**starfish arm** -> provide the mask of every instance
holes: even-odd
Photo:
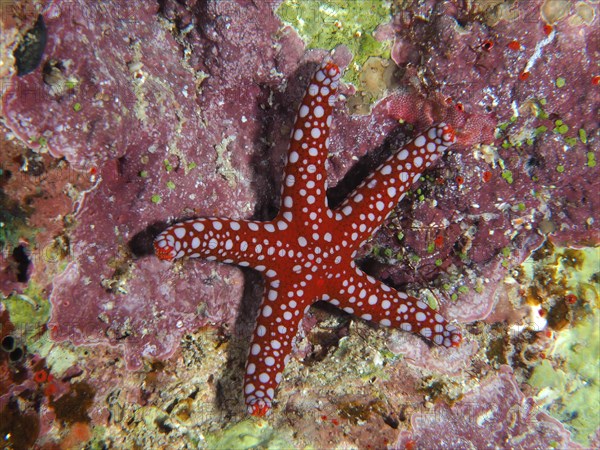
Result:
[[[245,402],[248,413],[257,416],[264,416],[268,414],[272,406],[275,391],[281,381],[285,366],[289,360],[292,349],[292,342],[297,333],[299,323],[304,314],[306,300],[298,296],[297,290],[290,281],[281,281],[273,279],[267,281],[267,285],[260,309],[255,328],[246,365],[244,381],[244,388]]]
[[[287,228],[287,224],[280,221],[276,222],[260,222],[222,218],[198,218],[177,223],[169,227],[157,236],[154,241],[155,252],[159,259],[171,261],[185,256],[194,258],[198,257],[209,260],[230,263],[245,267],[249,266],[260,271],[267,271],[267,276],[275,276],[274,270],[267,268],[276,264],[264,264],[277,258],[277,241],[275,237],[283,228]],[[267,239],[269,235],[273,235],[272,239]]]
[[[340,69],[327,58],[312,77],[299,110],[291,137],[282,189],[282,203],[279,215],[291,221],[293,215],[305,219],[301,222],[308,222],[310,213],[321,214],[328,210],[326,195],[326,180],[327,176],[325,165],[328,153],[330,128],[332,119],[332,110],[340,78]]]
[[[422,172],[427,168],[450,146],[456,141],[453,129],[448,125],[442,123],[432,127],[409,142],[395,152],[355,189],[350,195],[336,210],[336,219],[343,220],[342,231],[353,241],[361,243],[371,236],[396,205],[404,196],[412,184],[418,180]]]
[[[458,346],[462,338],[459,329],[450,323],[440,314],[431,308],[427,304],[416,298],[395,290],[366,274],[354,266],[345,277],[341,277],[342,285],[336,299],[329,302],[351,314],[355,314],[362,319],[375,322],[383,325],[417,333],[438,345],[442,345],[446,347]]]

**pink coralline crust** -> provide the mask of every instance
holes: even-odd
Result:
[[[404,121],[414,125],[418,129],[427,128],[433,124],[442,122],[450,124],[456,131],[458,145],[467,146],[484,143],[490,143],[494,141],[494,132],[497,121],[489,114],[469,114],[463,111],[461,105],[456,105],[448,98],[444,98],[439,94],[434,94],[429,98],[425,98],[415,93],[402,92],[389,96],[384,102],[390,116],[395,119]]]
[[[194,51],[219,54],[218,58],[206,59],[202,69],[210,76],[203,81],[180,59],[181,47],[158,20],[156,5],[146,2],[70,3],[66,10],[56,1],[43,13],[50,34],[44,62],[51,58],[61,62],[65,78],[78,80],[75,88],[57,96],[42,80],[41,67],[27,76],[15,78],[2,103],[8,124],[22,140],[34,141],[44,134],[51,154],[64,157],[76,168],[96,171],[97,183],[85,195],[76,212],[77,223],[70,234],[72,261],[63,273],[54,280],[51,301],[53,305],[49,328],[55,340],[70,340],[77,344],[109,343],[123,345],[129,368],[139,368],[143,357],[165,358],[174,352],[183,333],[206,323],[233,323],[243,287],[242,274],[231,267],[203,262],[187,262],[179,273],[153,258],[132,259],[128,249],[137,236],[160,218],[223,214],[245,218],[252,215],[257,191],[272,198],[267,180],[255,181],[255,171],[264,170],[270,158],[262,156],[268,144],[260,136],[273,134],[277,146],[287,146],[287,132],[279,129],[281,121],[291,117],[297,102],[276,93],[277,98],[272,107],[268,99],[270,90],[279,87],[284,75],[277,73],[272,63],[276,56],[272,37],[280,25],[268,5],[240,9],[232,2],[215,2],[193,12],[203,19],[198,28],[209,37]],[[287,71],[296,70],[296,66],[285,65]],[[151,201],[154,195],[161,197],[158,203]]]
[[[160,3],[114,1],[96,4],[80,1],[63,10],[56,1],[44,13],[50,36],[45,58],[62,61],[64,75],[78,80],[75,88],[57,96],[42,80],[41,68],[22,78],[13,78],[2,104],[6,122],[27,143],[45,137],[52,155],[65,158],[79,170],[95,169],[97,182],[77,206],[76,222],[69,232],[73,260],[53,285],[50,330],[55,340],[70,340],[77,344],[110,344],[122,347],[129,368],[140,368],[144,357],[163,359],[173,354],[183,334],[205,324],[233,324],[245,282],[238,269],[203,261],[187,261],[173,267],[152,257],[133,258],[129,248],[134,238],[160,220],[215,215],[270,218],[277,206],[290,127],[309,73],[325,51],[305,55],[301,39],[287,27],[275,38],[280,24],[265,1],[241,8],[234,2]],[[598,35],[559,25],[554,43],[546,47],[527,84],[519,81],[518,74],[545,33],[519,20],[490,28],[465,20],[459,8],[423,21],[413,19],[419,9],[402,13],[409,26],[396,17],[396,61],[403,47],[404,63],[420,64],[431,85],[425,90],[411,78],[417,71],[405,70],[404,90],[375,105],[370,116],[348,116],[339,101],[334,113],[328,176],[330,187],[342,180],[352,187],[361,179],[344,176],[358,158],[369,160],[406,141],[414,132],[396,125],[400,117],[422,129],[438,118],[459,122],[463,147],[452,151],[431,171],[420,185],[426,200],[407,199],[398,207],[398,216],[380,230],[359,257],[377,245],[421,256],[417,263],[407,257],[400,262],[362,261],[367,272],[397,288],[425,286],[454,266],[487,280],[482,293],[471,290],[454,302],[441,297],[440,310],[447,317],[464,323],[488,317],[502,294],[502,248],[511,247],[511,265],[522,261],[543,239],[536,227],[542,219],[553,221],[562,242],[595,243],[600,239],[587,220],[600,221],[597,171],[586,166],[586,152],[598,147],[597,125],[589,111],[597,111],[598,91],[589,91],[590,62],[595,56],[574,58],[569,64],[576,75],[561,92],[553,84],[564,62],[558,54],[582,55],[582,49],[598,48]],[[418,448],[457,447],[461,442],[517,444],[516,436],[525,434],[525,442],[546,448],[551,440],[571,445],[567,431],[543,414],[527,415],[531,402],[520,393],[512,375],[503,371],[451,408],[436,404],[433,416],[414,415],[414,434],[403,433],[398,446],[414,440]],[[490,140],[490,111],[503,122],[512,116],[511,101],[523,104],[529,97],[546,97],[549,132],[538,137],[532,146],[498,150],[514,182],[507,184],[498,165],[490,165],[468,146]],[[417,337],[395,332],[389,345],[393,352],[407,356],[406,372],[416,373],[415,367],[453,376],[465,368],[477,348],[470,336],[459,350],[432,350]],[[550,131],[559,117],[574,130],[586,128],[589,142],[565,151],[563,137]],[[160,21],[164,18],[193,30],[178,37],[192,53],[182,62],[183,48]],[[526,51],[516,54],[506,52],[505,40],[519,39]],[[444,244],[430,254],[427,247],[441,233]],[[489,38],[498,39],[490,52],[484,53],[480,43]],[[531,119],[524,115],[510,127],[518,127]],[[416,378],[397,390],[414,390]],[[468,247],[468,259],[464,262],[457,253]],[[456,17],[468,28],[468,34],[457,28]],[[518,421],[511,427],[510,406]],[[395,238],[399,229],[405,234],[402,242]],[[428,2],[429,12],[440,2]],[[491,409],[493,421],[482,414]],[[464,230],[472,230],[467,243]],[[202,82],[199,69],[208,75]]]
[[[116,1],[94,6],[88,2],[70,3],[67,11],[54,1],[44,14],[50,35],[45,58],[62,61],[64,75],[78,80],[74,88],[58,95],[42,82],[41,68],[13,82],[2,101],[7,123],[25,142],[45,136],[51,154],[64,157],[77,169],[97,168],[98,184],[86,194],[77,212],[77,224],[70,233],[73,261],[54,283],[51,328],[55,339],[123,345],[130,367],[140,367],[142,355],[163,358],[173,353],[182,333],[206,323],[233,323],[244,281],[238,270],[214,263],[189,261],[174,269],[151,258],[132,259],[127,249],[133,238],[160,218],[176,219],[217,214],[237,218],[271,218],[276,210],[291,122],[309,73],[325,51],[305,55],[302,42],[292,29],[285,28],[277,35],[280,24],[267,3],[240,9],[234,2],[189,3],[163,2],[160,9],[153,3]],[[411,49],[400,63],[421,64],[429,86],[423,89],[415,70],[405,70],[404,90],[377,104],[369,116],[347,116],[339,102],[334,113],[328,180],[334,187],[355,164],[356,158],[374,159],[379,150],[403,144],[413,133],[404,128],[394,137],[398,117],[416,118],[417,129],[442,116],[464,127],[463,149],[451,152],[427,175],[444,183],[420,182],[427,202],[403,201],[393,227],[384,226],[371,243],[420,255],[420,262],[369,263],[369,273],[397,287],[428,284],[454,264],[491,281],[482,294],[471,293],[454,303],[441,298],[441,312],[464,323],[485,317],[494,308],[493,293],[505,273],[499,254],[508,245],[522,258],[543,239],[535,228],[541,219],[555,220],[560,239],[594,243],[599,237],[585,222],[591,217],[598,223],[597,172],[586,166],[586,150],[579,142],[573,151],[564,152],[562,136],[551,132],[538,137],[533,146],[498,151],[514,181],[508,185],[499,167],[488,164],[466,145],[490,139],[490,111],[504,122],[512,115],[511,102],[536,97],[547,98],[546,111],[564,119],[574,131],[583,125],[588,131],[587,150],[598,146],[598,136],[588,113],[598,104],[598,91],[589,92],[590,60],[582,57],[571,61],[577,75],[562,92],[552,86],[562,64],[558,54],[581,54],[581,48],[599,48],[591,32],[557,26],[557,38],[544,49],[545,63],[538,62],[525,85],[517,75],[544,34],[541,26],[524,26],[524,21],[502,22],[492,29],[465,18],[460,8],[442,13],[434,1],[395,17],[396,45]],[[157,17],[164,17],[191,32],[177,37],[186,44],[186,52]],[[520,39],[527,52],[509,54],[504,40]],[[439,232],[444,234],[444,246],[429,254],[426,248]],[[492,37],[497,41],[489,53],[481,49],[481,43]],[[469,243],[468,262],[463,262],[457,253]],[[520,218],[532,225],[527,229],[513,225]],[[464,229],[475,230],[471,241],[465,242]],[[549,195],[551,185],[568,196]],[[344,178],[352,188],[361,179]],[[396,225],[406,236],[398,243]],[[487,170],[493,174],[489,182],[482,179]],[[564,174],[555,170],[558,163],[565,165]],[[440,225],[444,217],[452,223],[447,228]],[[525,213],[513,209],[523,202]],[[160,203],[152,203],[151,196],[160,196]],[[432,16],[426,22],[415,16]],[[467,32],[456,25],[459,18]],[[209,76],[203,81],[199,69]]]
[[[394,353],[402,355],[409,364],[429,370],[439,374],[454,375],[459,375],[470,366],[472,359],[478,351],[478,345],[474,342],[463,342],[460,347],[449,350],[445,349],[433,349],[425,342],[420,338],[402,333],[394,333],[388,341],[388,349]]]
[[[479,262],[484,270],[477,272],[486,274],[487,277],[479,292],[474,289],[460,295],[459,300],[454,302],[450,301],[445,304],[444,312],[450,317],[456,318],[462,322],[467,323],[486,318],[496,309],[498,304],[509,301],[505,281],[506,271],[501,258],[497,257],[491,260],[483,260]],[[538,248],[543,242],[543,237],[536,234],[530,234],[512,241],[513,248],[511,252],[511,264],[519,264],[525,260],[533,249]],[[484,253],[485,241],[473,245],[478,245],[479,253]],[[521,318],[518,314],[505,314],[505,318],[510,317],[514,319]],[[476,252],[472,258],[476,259]],[[501,248],[496,250],[501,252]]]
[[[490,106],[494,98],[500,100],[492,107],[498,118],[512,117],[512,99],[520,106],[529,98],[545,98],[549,108],[562,115],[568,113],[567,118],[579,119],[582,125],[593,125],[590,106],[598,101],[598,93],[593,90],[591,80],[597,70],[593,63],[600,55],[599,38],[591,26],[570,26],[565,19],[554,26],[556,34],[541,51],[540,58],[529,68],[530,76],[525,83],[518,79],[536,50],[536,46],[547,38],[545,24],[540,16],[540,6],[545,2],[539,0],[515,5],[513,9],[512,20],[502,20],[492,26],[486,26],[482,21],[483,15],[447,2],[427,6],[419,5],[397,15],[395,19],[396,35],[392,56],[400,66],[419,65],[419,61],[425,61],[425,79],[441,87],[441,93],[477,110],[485,106]],[[554,81],[559,76],[567,76],[566,89],[556,88]],[[521,50],[511,50],[507,45],[513,41],[519,42]],[[589,98],[582,99],[576,94],[584,90],[589,92]],[[408,52],[401,49],[409,47],[413,50]],[[562,55],[570,55],[567,61]],[[570,70],[565,72],[566,62]]]
[[[76,168],[94,174],[97,181],[76,206],[76,224],[69,233],[72,259],[62,274],[54,279],[50,300],[53,306],[49,329],[56,341],[69,340],[76,344],[110,344],[122,346],[129,369],[140,368],[144,357],[162,359],[174,353],[182,334],[205,324],[234,324],[244,286],[243,274],[229,266],[202,261],[189,261],[174,269],[154,258],[134,258],[150,250],[151,235],[165,226],[156,220],[217,215],[245,218],[268,216],[277,203],[283,164],[292,119],[308,76],[325,51],[314,51],[303,58],[303,44],[291,30],[285,31],[278,43],[272,39],[281,25],[268,5],[241,9],[229,1],[187,7],[165,1],[160,11],[150,4],[103,3],[101,7],[86,3],[70,3],[66,10],[56,1],[43,13],[50,35],[44,61],[58,60],[64,77],[76,81],[76,86],[59,94],[42,82],[42,67],[22,78],[15,77],[2,102],[8,125],[22,140],[35,143],[43,135],[52,156],[64,157]],[[162,15],[184,27],[193,22],[196,27],[184,37],[192,51],[188,61],[181,61],[181,47],[156,18]],[[340,48],[333,59],[345,65],[350,58],[347,50]],[[102,24],[103,33],[93,27],[79,30],[78,23]],[[189,67],[209,75],[205,79]],[[80,33],[85,33],[88,43],[83,44]]]
[[[75,171],[62,161],[56,159],[47,154],[39,155],[32,152],[24,152],[22,144],[16,140],[0,140],[0,166],[3,172],[0,181],[0,190],[4,193],[3,206],[13,217],[10,223],[4,225],[13,237],[0,252],[0,292],[6,296],[16,293],[22,293],[29,281],[33,281],[39,286],[47,287],[56,271],[48,269],[48,265],[56,261],[63,250],[60,240],[54,240],[64,229],[63,215],[68,214],[72,211],[72,199],[69,195],[71,191],[88,189],[89,185],[87,174]],[[13,252],[18,244],[23,247],[30,260],[25,272]]]
[[[483,382],[476,391],[466,394],[463,399],[450,408],[445,404],[436,404],[429,413],[416,413],[411,418],[412,432],[402,432],[395,446],[396,449],[415,448],[528,448],[581,448],[571,440],[570,434],[559,422],[542,412],[532,399],[524,396],[520,391],[511,369],[507,366],[503,366],[498,374]]]
[[[502,281],[508,267],[516,266],[541,244],[548,229],[555,228],[551,235],[557,243],[592,245],[600,243],[600,234],[592,224],[600,220],[598,169],[588,166],[586,153],[597,148],[600,137],[595,113],[600,103],[600,93],[591,82],[596,69],[592,63],[599,58],[598,35],[586,26],[573,27],[564,22],[557,24],[553,36],[549,37],[539,16],[540,1],[516,5],[515,19],[487,27],[480,22],[481,17],[450,2],[423,2],[394,16],[395,39],[391,57],[405,70],[401,84],[405,89],[383,100],[373,111],[374,116],[380,114],[379,108],[420,128],[442,118],[454,124],[465,148],[450,152],[445,159],[428,173],[429,181],[420,184],[424,200],[400,209],[392,227],[382,229],[371,241],[371,248],[389,248],[392,255],[404,255],[398,261],[369,260],[370,273],[397,287],[408,285],[425,287],[435,279],[442,285],[445,272],[468,274],[463,284],[470,289],[455,302],[444,296],[440,301],[443,314],[463,323],[487,317],[502,294]],[[549,39],[526,81],[518,79],[538,45]],[[546,118],[534,116],[531,105],[543,98]],[[503,148],[502,142],[526,129],[518,144]],[[494,121],[508,124],[500,138],[493,139]],[[554,130],[559,119],[570,128],[564,136]],[[478,143],[492,143],[496,149],[480,150],[469,148]],[[507,47],[512,40],[519,40],[523,50],[516,52]],[[476,280],[484,280],[483,291],[478,293],[473,290]],[[587,132],[587,144],[578,139],[579,128]],[[437,236],[443,237],[443,244],[429,251]],[[555,86],[558,76],[566,79],[563,89]],[[541,126],[548,130],[534,137],[533,131]],[[565,71],[565,55],[569,55],[569,72]],[[575,143],[568,146],[564,138],[575,138]],[[403,231],[403,240],[397,241],[397,231]],[[502,257],[503,248],[510,251],[509,257]],[[418,263],[408,257],[412,254],[419,257]]]

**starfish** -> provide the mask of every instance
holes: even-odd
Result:
[[[459,330],[421,300],[391,288],[363,272],[353,260],[360,246],[376,231],[409,188],[455,139],[453,127],[443,124],[433,126],[396,151],[349,195],[339,207],[331,209],[326,198],[327,178],[325,164],[328,153],[332,112],[340,77],[340,70],[328,57],[313,75],[300,107],[292,133],[283,182],[280,212],[273,220],[265,222],[224,218],[199,218],[174,224],[157,236],[154,242],[156,255],[163,260],[172,260],[184,257],[197,257],[255,269],[264,275],[266,287],[260,308],[245,369],[244,390],[247,412],[261,417],[270,412],[275,393],[292,350],[292,344],[302,318],[315,301],[324,300],[364,320],[417,333],[438,345],[448,347],[460,345],[461,337]]]

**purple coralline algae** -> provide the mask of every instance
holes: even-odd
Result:
[[[76,169],[93,171],[98,181],[78,205],[75,228],[70,232],[73,259],[61,276],[55,279],[51,299],[54,306],[50,326],[54,337],[79,343],[107,342],[124,346],[130,367],[140,367],[141,355],[162,358],[172,354],[182,333],[206,323],[232,323],[242,289],[242,276],[233,269],[208,263],[187,263],[168,273],[152,258],[132,259],[132,246],[159,217],[179,218],[223,213],[236,217],[269,215],[276,201],[289,121],[300,86],[283,82],[299,64],[290,60],[289,54],[298,54],[298,41],[284,35],[279,46],[257,47],[250,43],[271,42],[280,25],[269,5],[233,11],[230,2],[209,4],[200,22],[193,9],[168,4],[160,11],[150,4],[141,8],[69,3],[68,10],[55,1],[44,13],[48,34],[45,65],[34,74],[16,78],[2,100],[7,123],[20,138],[38,146],[40,137],[52,155],[66,158]],[[423,92],[391,97],[368,116],[353,118],[338,112],[332,141],[331,180],[334,185],[356,157],[381,144],[408,103],[431,112],[431,117],[449,117],[440,95],[480,118],[488,110],[510,119],[502,130],[509,145],[497,151],[483,146],[473,152],[454,152],[420,189],[426,195],[374,239],[401,257],[393,265],[375,261],[371,270],[398,285],[440,279],[440,271],[460,267],[476,267],[459,275],[469,293],[451,316],[463,322],[486,317],[493,305],[487,299],[497,277],[501,251],[507,247],[523,255],[541,243],[540,222],[552,222],[556,232],[581,242],[598,238],[589,225],[598,210],[592,191],[594,169],[587,165],[585,146],[590,149],[597,138],[584,112],[593,108],[594,94],[587,97],[588,106],[568,104],[574,97],[549,84],[563,68],[558,52],[587,41],[566,39],[571,29],[555,27],[547,36],[540,20],[539,30],[511,31],[512,21],[500,21],[494,34],[462,10],[445,10],[439,5],[428,11],[406,10],[393,21],[396,48],[406,42],[429,42],[429,46],[416,47],[397,63],[412,63],[412,53],[425,55],[427,75],[417,73],[406,82],[435,80],[444,92],[432,92],[426,102],[416,100]],[[551,130],[535,135],[553,116],[572,129],[588,130],[585,144],[579,140],[569,149],[563,134]],[[566,85],[572,90],[585,82],[591,86],[592,70],[586,58],[572,58],[581,76]],[[548,62],[533,66],[529,80],[519,78],[520,67],[528,64],[537,45]],[[170,33],[154,17],[160,12],[191,33]],[[516,38],[524,49],[514,54],[506,45]],[[493,280],[476,296],[477,279]],[[568,197],[552,196],[550,191],[563,186]],[[444,244],[430,249],[437,234],[443,235]],[[502,61],[503,70],[491,70],[489,61]],[[404,235],[402,242],[392,239],[399,227]],[[588,181],[569,188],[572,177]],[[398,270],[408,263],[419,271]],[[78,23],[104,24],[79,28]],[[87,38],[77,39],[74,27]],[[490,40],[494,42],[490,49],[481,45]],[[272,181],[260,176],[272,172]],[[513,143],[517,135],[529,136]],[[426,13],[430,22],[418,19]],[[530,112],[538,104],[537,117]]]
[[[494,8],[474,5],[472,9],[462,9],[451,3],[427,2],[396,15],[392,23],[396,34],[391,56],[405,70],[407,89],[434,90],[427,100],[417,99],[420,109],[413,110],[415,93],[410,91],[391,97],[392,107],[415,123],[430,122],[446,110],[432,101],[441,95],[463,111],[480,114],[488,110],[498,119],[498,137],[494,146],[481,145],[449,156],[447,166],[439,166],[421,186],[422,193],[412,207],[403,210],[394,227],[383,231],[374,239],[405,264],[391,264],[379,257],[372,269],[379,276],[388,277],[397,284],[433,282],[445,295],[456,296],[461,300],[449,306],[448,315],[464,322],[483,319],[490,313],[498,299],[496,293],[507,268],[520,264],[549,234],[554,241],[593,245],[600,241],[597,225],[600,198],[595,194],[598,173],[595,163],[595,149],[600,138],[596,113],[600,104],[600,94],[594,85],[595,67],[593,63],[600,55],[599,37],[590,27],[565,21],[549,27],[539,18],[541,2],[531,2],[511,8],[504,4]],[[401,241],[395,239],[398,229],[404,234]],[[411,69],[424,60],[426,64],[418,70]],[[512,42],[519,42],[519,50],[513,49]],[[407,273],[406,264],[416,269]]]
[[[10,133],[33,152],[66,164],[78,175],[51,186],[73,198],[73,215],[64,214],[66,201],[40,201],[40,197],[20,195],[16,183],[0,185],[15,190],[14,199],[34,198],[35,212],[22,221],[38,229],[31,237],[19,229],[15,235],[27,251],[59,245],[52,262],[38,257],[26,275],[46,285],[52,308],[47,328],[55,343],[117,346],[95,350],[106,359],[123,351],[128,369],[142,369],[171,357],[179,362],[181,340],[206,325],[221,327],[225,335],[250,333],[237,328],[262,288],[256,277],[228,266],[205,261],[183,261],[170,266],[152,256],[152,238],[173,221],[205,216],[268,220],[276,215],[286,152],[295,112],[313,67],[331,48],[307,51],[299,34],[276,17],[279,3],[239,1],[87,2],[38,2],[22,9],[16,23],[3,14],[3,59],[10,62],[18,39],[42,17],[47,37],[40,65],[19,77],[9,63],[0,66],[3,120]],[[359,116],[338,105],[334,112],[328,174],[330,202],[339,202],[394,149],[434,122],[447,120],[459,125],[459,144],[425,175],[358,255],[358,266],[379,280],[423,298],[446,317],[459,323],[466,337],[460,349],[438,352],[414,336],[392,334],[384,370],[395,372],[390,382],[418,381],[422,374],[432,372],[470,392],[445,397],[452,406],[437,402],[425,413],[421,395],[412,384],[403,389],[415,411],[406,423],[385,419],[387,436],[400,434],[397,447],[420,448],[490,445],[554,447],[574,446],[562,425],[538,411],[519,389],[523,371],[496,367],[515,362],[484,346],[505,340],[508,326],[520,327],[528,308],[516,282],[508,286],[506,279],[542,242],[594,246],[599,244],[598,150],[600,139],[598,122],[600,41],[597,2],[534,1],[530,2],[395,2],[389,20],[372,34],[391,43],[379,84],[389,82],[377,102],[358,85],[340,88]],[[331,445],[330,430],[338,427],[335,400],[326,404],[326,414],[313,411],[320,391],[312,394],[281,395],[326,418],[312,444]],[[25,282],[14,279],[11,262],[3,248],[0,283],[4,295],[25,290]],[[95,400],[105,405],[113,372],[104,372],[104,361],[86,360],[100,386]],[[284,424],[293,415],[294,403],[278,405],[273,420]],[[154,395],[131,394],[129,405],[158,404]],[[362,419],[344,424],[345,436],[359,435]],[[343,67],[354,56],[342,45],[334,53]],[[107,425],[105,406],[92,413],[92,423]],[[335,26],[344,27],[326,0],[323,4]],[[217,387],[201,392],[207,403],[219,395]],[[378,65],[367,59],[364,67],[376,78]],[[296,364],[289,377],[306,372]],[[319,344],[305,344],[304,355]]]
[[[475,448],[480,449],[509,448],[578,448],[569,440],[569,434],[559,422],[540,410],[531,398],[527,398],[522,394],[509,367],[503,366],[498,374],[480,385],[476,392],[468,393],[458,402],[451,407],[445,404],[436,405],[428,412],[414,414],[411,419],[411,424],[414,431],[401,433],[395,448],[401,449],[412,448]]]
[[[54,2],[45,11],[49,38],[45,54],[59,86],[42,81],[41,71],[15,80],[3,100],[7,123],[22,140],[37,142],[42,135],[51,155],[66,158],[76,169],[93,171],[98,183],[86,193],[75,214],[77,223],[72,233],[72,261],[61,275],[54,279],[51,300],[54,308],[49,326],[56,340],[68,339],[77,344],[106,342],[123,345],[130,368],[140,368],[142,356],[164,358],[173,353],[183,332],[204,324],[232,322],[242,290],[242,275],[228,267],[205,264],[185,264],[185,277],[164,270],[164,265],[152,258],[132,260],[129,242],[158,218],[214,214],[219,211],[235,215],[251,215],[256,199],[253,187],[256,167],[266,163],[251,150],[265,133],[258,117],[278,115],[269,109],[266,85],[279,86],[284,76],[273,68],[274,50],[252,48],[249,42],[266,42],[279,26],[268,5],[238,11],[234,4],[216,2],[206,12],[205,34],[211,38],[195,50],[215,55],[205,60],[204,72],[192,69],[179,55],[180,48],[172,35],[156,19],[157,5],[68,3]],[[245,43],[243,55],[234,50]],[[239,21],[231,22],[227,16],[235,14]]]

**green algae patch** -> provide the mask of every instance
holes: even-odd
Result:
[[[537,404],[549,404],[548,411],[552,416],[559,420],[573,431],[575,440],[584,445],[589,445],[589,436],[593,435],[600,421],[600,414],[597,409],[600,402],[600,376],[598,368],[598,356],[600,352],[600,315],[597,309],[593,313],[576,326],[560,333],[552,353],[553,360],[560,363],[554,364],[547,360],[543,360],[534,370],[528,384],[540,390],[536,398]]]
[[[23,333],[26,339],[34,338],[39,335],[40,330],[46,324],[49,319],[50,313],[50,303],[39,286],[33,282],[29,282],[27,287],[22,294],[14,294],[3,300],[3,302],[9,312],[11,321],[14,325],[16,329]]]
[[[39,286],[31,281],[22,294],[14,294],[3,300],[10,315],[10,319],[26,345],[29,353],[34,353],[46,359],[46,363],[52,370],[53,376],[60,376],[68,369],[74,365],[81,359],[81,355],[72,351],[66,346],[57,345],[50,340],[48,333],[44,332],[46,324],[50,316],[50,303]]]
[[[360,87],[361,70],[369,57],[380,57],[384,59],[390,59],[391,41],[378,42],[372,34],[379,25],[389,22],[391,18],[390,3],[385,1],[377,0],[366,0],[354,2],[349,2],[341,0],[306,1],[294,0],[285,0],[276,11],[281,20],[295,29],[305,42],[308,49],[319,48],[330,50],[342,44],[348,47],[354,56],[353,60],[344,75],[344,81],[352,83],[356,87]]]
[[[249,418],[217,433],[205,435],[208,448],[212,450],[242,450],[259,448],[264,449],[285,449],[294,448],[290,441],[272,428],[268,424],[265,420]]]
[[[547,295],[558,295],[562,296],[572,293],[590,305],[598,309],[598,269],[600,262],[600,247],[586,247],[580,248],[556,246],[548,239],[544,244],[533,252],[522,264],[522,270],[526,280],[538,280],[542,286],[546,288]]]
[[[541,283],[536,290],[548,311],[547,318],[549,327],[557,332],[555,344],[534,369],[527,383],[537,389],[536,403],[571,430],[576,441],[587,446],[589,438],[596,431],[600,418],[597,406],[600,402],[600,371],[598,367],[598,356],[600,352],[600,288],[598,281],[598,268],[600,264],[600,247],[572,248],[555,246],[548,242],[523,263],[522,268],[527,279],[537,280]]]
[[[513,175],[511,171],[509,170],[503,170],[501,176],[507,183],[512,184],[513,182]]]

